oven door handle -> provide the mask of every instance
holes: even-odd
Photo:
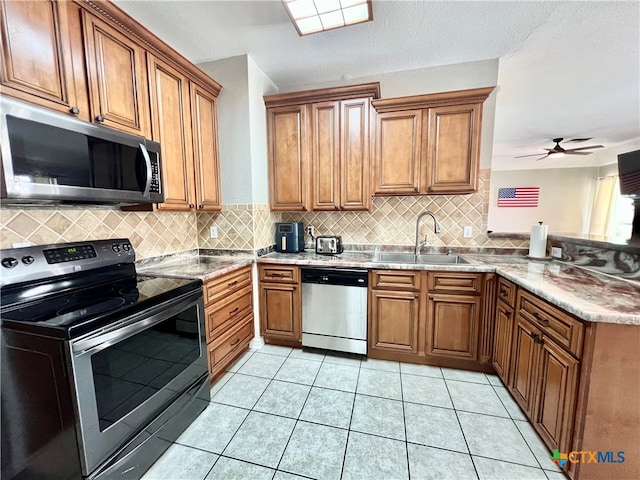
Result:
[[[169,307],[164,305],[153,309],[158,312],[153,314],[145,313],[141,313],[128,319],[125,324],[120,324],[116,327],[108,331],[99,332],[72,343],[72,351],[74,356],[78,356],[99,351],[153,326],[190,307],[199,303],[198,299],[191,301],[185,299],[174,305]]]

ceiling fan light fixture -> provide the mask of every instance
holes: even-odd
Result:
[[[372,0],[282,0],[286,10],[298,33],[301,36],[365,22],[373,20],[372,5]]]
[[[565,156],[565,152],[553,152],[548,154],[548,158],[556,159],[557,158],[561,158]]]

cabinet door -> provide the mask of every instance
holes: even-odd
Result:
[[[188,79],[170,66],[150,54],[148,58],[149,70],[149,79],[152,109],[152,138],[161,144],[161,159],[163,178],[163,187],[165,202],[156,206],[160,210],[181,211],[193,208],[194,196],[194,179],[191,134],[189,87]]]
[[[370,310],[369,319],[369,337],[368,346],[369,350],[390,351],[397,351],[417,354],[418,348],[419,292],[370,290],[369,297]]]
[[[577,393],[577,388],[579,369],[579,362],[547,337],[543,337],[540,351],[539,370],[537,376],[539,383],[536,397],[537,399],[536,412],[532,419],[534,425],[543,438],[548,447],[552,450],[557,448],[561,451],[569,451]]]
[[[311,127],[312,196],[312,210],[338,210],[340,206],[340,102],[322,102],[310,105]]]
[[[427,140],[426,151],[427,177],[427,193],[443,193],[452,194],[473,192],[477,190],[477,183],[482,104],[465,105],[430,108],[428,112],[428,134],[423,136]]]
[[[340,153],[340,174],[341,178],[340,205],[343,210],[370,210],[371,196],[369,188],[370,168],[370,98],[340,101],[341,116]]]
[[[87,69],[89,80],[90,103],[93,120],[110,127],[136,135],[149,137],[149,108],[146,59],[144,50],[119,31],[83,10],[83,32],[85,40]]]
[[[218,132],[217,113],[217,103],[216,96],[196,84],[191,83],[191,107],[193,143],[193,160],[195,169],[196,198],[198,211],[217,211],[221,209],[221,199]]]
[[[270,181],[270,202],[271,210],[282,211],[306,211],[308,207],[308,192],[309,132],[305,105],[295,105],[291,106],[268,108],[267,113],[269,171]]]
[[[67,18],[66,3],[47,0],[35,1],[1,1],[0,6],[0,24],[2,39],[2,58],[0,74],[1,93],[63,112],[69,113],[72,107],[79,108],[75,103],[75,90]],[[78,110],[78,114],[88,115],[88,112]]]
[[[375,148],[374,179],[374,194],[417,194],[420,190],[421,153],[422,115],[422,110],[407,110],[409,111],[382,113],[376,115]]]
[[[540,332],[527,321],[517,314],[516,315],[511,354],[510,376],[511,376],[508,386],[515,399],[523,410],[531,417],[533,410],[539,352],[538,344],[536,339],[539,338]]]
[[[472,360],[477,360],[477,352],[479,325],[479,316],[481,300],[479,296],[429,294],[428,299],[426,334],[426,355],[442,356]]]
[[[269,284],[265,283],[260,285],[260,310],[261,332],[264,336],[297,341],[301,341],[301,293],[298,285],[276,284]]]
[[[505,305],[499,301],[496,310],[492,364],[497,373],[506,385],[508,382],[512,343],[513,325],[513,309]]]

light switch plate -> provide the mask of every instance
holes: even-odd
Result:
[[[463,237],[466,238],[471,238],[472,236],[472,226],[464,226],[463,229]]]
[[[551,256],[555,258],[562,258],[562,248],[558,247],[551,247]]]
[[[210,229],[210,238],[214,239],[218,238],[218,227],[216,226],[211,226]]]

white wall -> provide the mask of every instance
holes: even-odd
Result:
[[[218,118],[222,199],[222,204],[252,204],[250,133],[249,121],[250,119],[248,93],[248,70],[246,54],[221,60],[201,64],[197,66],[221,84],[223,88],[218,98]]]
[[[251,57],[247,55],[248,73],[249,128],[251,160],[252,192],[253,204],[269,204],[267,145],[267,130],[266,111],[263,96],[278,92],[277,87],[257,65]]]
[[[480,61],[389,73],[365,77],[345,79],[340,81],[308,85],[300,85],[286,89],[286,91],[297,91],[336,86],[374,82],[380,82],[381,98],[389,98],[493,86],[497,85],[499,61],[498,59]],[[490,168],[491,164],[496,100],[497,88],[484,103],[480,159],[480,169]]]
[[[588,231],[590,217],[596,180],[598,176],[598,167],[589,168],[492,171],[488,219],[488,229],[497,232],[530,232],[530,227],[540,221],[549,225],[549,233],[563,233],[582,234]],[[538,208],[497,208],[498,189],[508,187],[524,187],[527,186],[540,186],[540,198]]]

